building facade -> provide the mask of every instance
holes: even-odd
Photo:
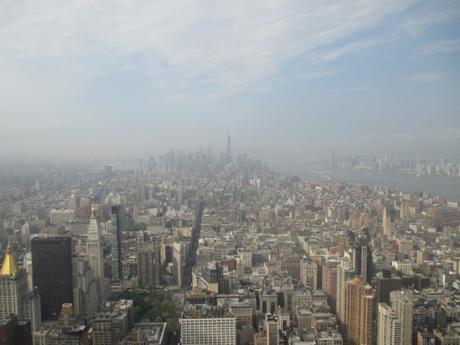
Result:
[[[41,312],[43,320],[54,319],[59,315],[63,303],[73,303],[72,266],[72,253],[71,238],[64,236],[48,236],[46,237],[39,237],[33,238],[31,242],[32,252],[33,274],[33,283],[38,289],[41,301]]]

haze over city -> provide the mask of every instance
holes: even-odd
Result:
[[[213,2],[199,1],[106,1],[1,1],[0,6],[0,155],[4,157],[69,159],[104,158],[127,158],[165,152],[170,149],[197,149],[211,146],[224,150],[226,133],[232,134],[235,152],[248,152],[278,166],[327,158],[334,147],[339,155],[376,155],[388,152],[409,156],[426,156],[459,158],[460,132],[459,80],[460,76],[460,6],[458,1],[425,1],[403,0],[368,1],[302,1],[286,0]]]
[[[0,0],[0,345],[460,345],[460,0],[59,0]]]

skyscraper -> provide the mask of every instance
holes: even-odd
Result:
[[[73,304],[75,312],[81,317],[87,319],[92,317],[98,310],[104,299],[104,290],[100,288],[99,282],[103,285],[103,281],[99,280],[94,276],[94,272],[91,268],[90,261],[88,257],[82,254],[73,257],[73,296],[74,302]]]
[[[11,314],[17,315],[19,319],[25,319],[27,315],[28,305],[27,307],[29,294],[26,273],[22,270],[18,270],[16,263],[11,247],[8,246],[7,250],[0,273],[0,319],[6,318]]]
[[[328,302],[331,307],[332,311],[336,311],[337,287],[337,278],[339,261],[336,259],[328,259],[322,267],[322,289],[326,294]]]
[[[413,307],[412,292],[409,290],[404,290],[402,291],[394,291],[390,292],[390,296],[391,306],[401,323],[401,333],[402,345],[412,345],[412,333],[413,311]]]
[[[346,342],[350,345],[369,345],[373,344],[373,327],[374,297],[373,290],[370,285],[366,284],[361,277],[355,277],[353,280],[346,283],[344,289],[344,321],[343,323]]]
[[[360,236],[354,241],[353,246],[353,266],[355,270],[356,274],[360,275],[365,283],[370,283],[372,279],[372,251],[369,245],[369,241],[367,236]]]
[[[158,247],[151,246],[147,246],[139,250],[138,255],[138,279],[139,287],[144,288],[155,286],[158,286],[160,283],[160,255]]]
[[[231,144],[231,137],[228,133],[227,135],[227,149],[226,154],[228,162],[229,160],[230,162],[232,157]]]
[[[121,240],[121,214],[119,205],[113,205],[111,209],[111,220],[112,242],[112,280],[120,280],[122,277],[122,266],[121,261],[122,257]]]
[[[41,322],[40,297],[36,289],[31,289],[29,285],[27,272],[23,269],[18,268],[12,251],[10,246],[8,246],[0,274],[0,319],[7,319],[11,314],[16,315],[19,319],[31,321],[32,329],[34,330],[39,329]]]
[[[384,206],[383,211],[382,223],[384,236],[391,236],[393,232],[394,228],[392,212],[391,208],[387,206]]]
[[[355,274],[352,268],[351,261],[347,258],[343,258],[337,268],[337,289],[336,310],[336,314],[338,319],[340,323],[343,323],[345,318],[344,309],[344,302],[345,304],[344,295],[344,290],[346,282]]]
[[[93,205],[91,215],[90,222],[88,226],[88,233],[86,251],[88,257],[90,261],[90,264],[94,274],[94,278],[104,278],[104,266],[103,249],[101,244],[101,240],[97,221],[95,217],[95,208]]]
[[[33,272],[33,284],[37,287],[40,294],[41,300],[42,319],[47,320],[52,319],[58,316],[63,303],[73,303],[72,268],[72,253],[71,238],[66,236],[48,236],[46,237],[36,237],[31,241]]]
[[[382,303],[379,303],[378,308],[378,322],[377,345],[402,345],[401,330],[401,323],[393,309],[386,304]]]

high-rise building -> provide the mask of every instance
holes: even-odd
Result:
[[[378,314],[377,337],[377,345],[402,345],[401,330],[401,323],[393,309],[389,306],[383,303],[379,303],[378,308]]]
[[[90,222],[88,226],[88,232],[86,250],[87,255],[90,261],[90,264],[94,274],[95,278],[104,278],[104,265],[103,248],[99,231],[99,227],[97,222],[95,212],[97,211],[93,205],[91,215]]]
[[[347,258],[343,258],[337,268],[337,286],[336,309],[336,314],[338,319],[340,323],[343,323],[345,316],[344,306],[345,302],[344,297],[344,290],[346,282],[352,278],[355,274],[353,270],[351,261]]]
[[[390,292],[390,299],[392,308],[395,312],[398,318],[401,322],[401,333],[402,345],[412,345],[412,334],[413,312],[413,306],[412,292],[409,290],[403,290],[401,291],[394,291]]]
[[[160,285],[160,255],[159,248],[152,245],[140,249],[138,253],[138,265],[137,269],[138,277],[138,283],[140,288],[144,288],[156,286]]]
[[[0,319],[6,318],[11,314],[17,315],[19,319],[23,319],[27,318],[28,304],[29,294],[26,273],[22,270],[18,269],[11,247],[8,246],[7,250],[0,273]]]
[[[231,144],[231,137],[228,133],[227,135],[227,150],[226,154],[228,162],[229,160],[230,162],[232,157]]]
[[[0,274],[0,319],[8,318],[11,315],[16,315],[19,319],[31,321],[31,325],[33,330],[37,329],[41,323],[40,297],[36,289],[30,289],[26,271],[17,267],[16,262],[11,247],[8,246]]]
[[[92,318],[99,308],[104,297],[99,285],[100,281],[95,277],[89,261],[88,257],[84,255],[80,255],[73,258],[73,290],[74,310],[81,318],[88,319]]]
[[[345,342],[350,345],[373,345],[373,332],[374,292],[370,285],[366,284],[361,277],[355,277],[354,279],[346,283],[344,289],[344,317],[343,324],[345,336]]]
[[[383,211],[382,225],[383,227],[383,234],[388,237],[392,235],[393,233],[394,227],[392,209],[388,206],[384,206]]]
[[[172,252],[173,270],[173,274],[177,284],[180,287],[182,287],[184,280],[184,274],[185,266],[186,262],[187,250],[186,246],[184,242],[174,242],[172,245]]]
[[[353,266],[356,273],[362,277],[364,282],[369,283],[371,282],[373,273],[372,269],[373,265],[372,260],[372,251],[370,246],[369,241],[367,236],[363,236],[356,239],[353,244]]]
[[[112,280],[116,281],[121,280],[122,276],[122,265],[121,261],[122,257],[121,236],[121,209],[119,205],[114,205],[111,209],[111,221],[112,243]]]
[[[392,277],[391,271],[387,269],[382,269],[382,271],[377,274],[375,279],[374,284],[376,291],[376,303],[383,303],[390,304],[390,292],[396,290],[402,289],[402,281],[401,277]]]
[[[59,314],[63,303],[73,303],[72,270],[72,251],[71,238],[66,236],[47,236],[33,238],[31,242],[33,271],[33,284],[37,287],[40,294],[41,304],[42,319],[47,320],[56,318]]]
[[[186,305],[183,314],[179,321],[181,330],[181,345],[236,345],[236,318],[226,308],[218,306],[198,305]]]
[[[334,313],[336,310],[337,288],[337,280],[338,268],[339,261],[336,259],[328,259],[322,267],[322,288],[325,293],[327,297],[328,302],[331,308]]]

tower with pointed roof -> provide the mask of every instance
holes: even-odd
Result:
[[[17,267],[13,252],[10,245],[8,245],[6,253],[0,273],[1,276],[15,276],[17,272]]]
[[[8,245],[0,272],[0,319],[6,318],[12,314],[16,315],[19,319],[26,319],[30,316],[29,307],[29,294],[27,280],[27,276],[24,270],[18,268],[11,246]]]
[[[99,231],[99,227],[96,218],[95,213],[96,209],[93,204],[90,222],[88,227],[87,248],[86,246],[87,255],[90,261],[90,264],[96,278],[104,278],[104,266],[103,249],[101,243],[101,239]]]

